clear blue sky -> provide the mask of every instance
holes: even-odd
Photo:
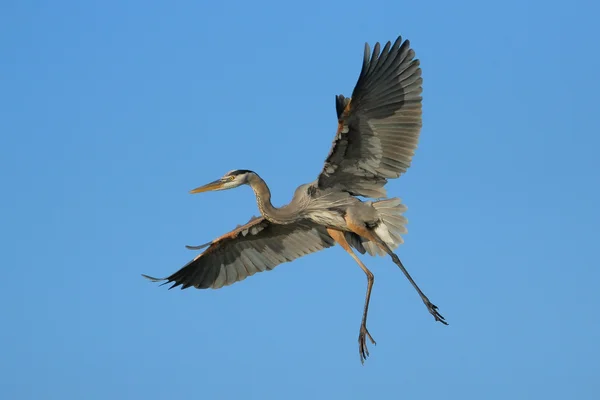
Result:
[[[161,399],[190,397],[208,399],[366,399],[593,399],[600,391],[599,242],[600,163],[598,5],[583,1],[423,2],[373,1],[286,2],[4,1],[0,7],[0,244],[2,252],[0,355],[0,392],[5,399]],[[408,206],[409,232],[398,254],[451,325],[446,327],[434,321],[397,267],[389,259],[362,257],[376,275],[368,328],[377,341],[364,367],[359,362],[357,339],[366,280],[362,270],[338,247],[309,256],[217,291],[167,290],[144,280],[139,273],[164,275],[175,271],[196,254],[183,246],[208,242],[258,213],[250,188],[191,196],[187,191],[236,168],[256,170],[271,185],[276,205],[289,201],[296,186],[317,177],[336,129],[334,94],[350,94],[360,70],[364,42],[394,40],[398,33],[410,39],[422,63],[424,82],[424,125],[419,149],[409,173],[388,185],[389,194],[402,197]]]

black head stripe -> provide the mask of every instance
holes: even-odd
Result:
[[[235,176],[244,174],[249,173],[253,173],[253,171],[249,170],[245,170],[241,169],[243,170],[235,170],[231,171],[226,175],[231,176]]]

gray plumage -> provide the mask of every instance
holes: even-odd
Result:
[[[319,188],[332,188],[349,192],[354,195],[375,198],[386,197],[386,192],[383,187],[389,178],[397,178],[408,169],[417,146],[421,125],[422,78],[419,60],[414,60],[415,52],[411,49],[408,41],[402,42],[400,36],[391,48],[389,41],[379,54],[379,42],[375,46],[372,57],[369,58],[369,45],[365,45],[365,54],[361,72],[350,101],[340,94],[336,100],[339,123],[339,129],[318,181]],[[345,113],[349,102],[352,108],[350,113]],[[340,104],[345,104],[343,111]]]
[[[321,173],[314,182],[299,186],[289,204],[279,208],[272,206],[270,189],[259,175],[249,170],[234,170],[215,181],[193,190],[192,193],[229,189],[248,184],[253,189],[261,216],[252,218],[248,223],[204,245],[189,248],[205,250],[181,269],[166,278],[158,279],[143,275],[154,281],[163,281],[182,288],[215,289],[240,281],[258,272],[271,270],[278,265],[332,246],[337,242],[351,255],[368,276],[367,294],[359,338],[361,361],[367,357],[366,336],[374,343],[366,328],[366,322],[373,275],[351,250],[374,255],[389,255],[407,277],[437,321],[446,323],[436,308],[422,292],[410,276],[393,250],[403,241],[401,235],[406,233],[405,207],[398,198],[386,199],[385,185],[388,179],[397,178],[409,168],[418,142],[421,126],[422,79],[420,65],[408,42],[399,37],[393,45],[389,42],[382,48],[377,42],[372,53],[366,43],[362,68],[351,98],[336,95],[336,110],[338,118],[338,129]],[[362,201],[358,196],[377,200]]]

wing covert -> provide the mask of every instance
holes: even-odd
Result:
[[[417,145],[422,124],[422,81],[419,60],[415,58],[415,52],[410,47],[410,42],[399,37],[393,45],[389,41],[380,52],[380,44],[377,42],[371,55],[369,45],[365,43],[365,50],[361,72],[351,98],[346,98],[342,95],[336,96],[336,109],[338,116],[338,129],[329,154],[318,180],[318,185],[320,189],[333,188],[360,196],[378,198],[387,196],[384,186],[389,178],[397,178],[409,168]]]

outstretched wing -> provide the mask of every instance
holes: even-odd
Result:
[[[278,265],[317,251],[333,246],[335,242],[327,233],[325,228],[315,224],[308,220],[302,220],[291,224],[281,225],[272,223],[262,217],[251,219],[249,223],[234,230],[210,243],[205,251],[179,270],[168,277],[160,279],[142,275],[153,281],[160,281],[173,282],[172,288],[181,285],[181,290],[193,286],[199,289],[211,288],[216,289],[242,280],[258,272],[272,269]]]
[[[422,124],[421,98],[422,88],[421,69],[408,40],[403,42],[400,36],[392,46],[389,41],[380,52],[380,43],[376,44],[371,56],[369,45],[366,43],[362,70],[350,100],[342,95],[336,96],[336,107],[338,115],[338,130],[324,167],[318,179],[318,185],[320,189],[331,188],[348,192],[354,195],[376,198],[386,197],[384,186],[389,178],[397,178],[409,168],[418,140]]]

